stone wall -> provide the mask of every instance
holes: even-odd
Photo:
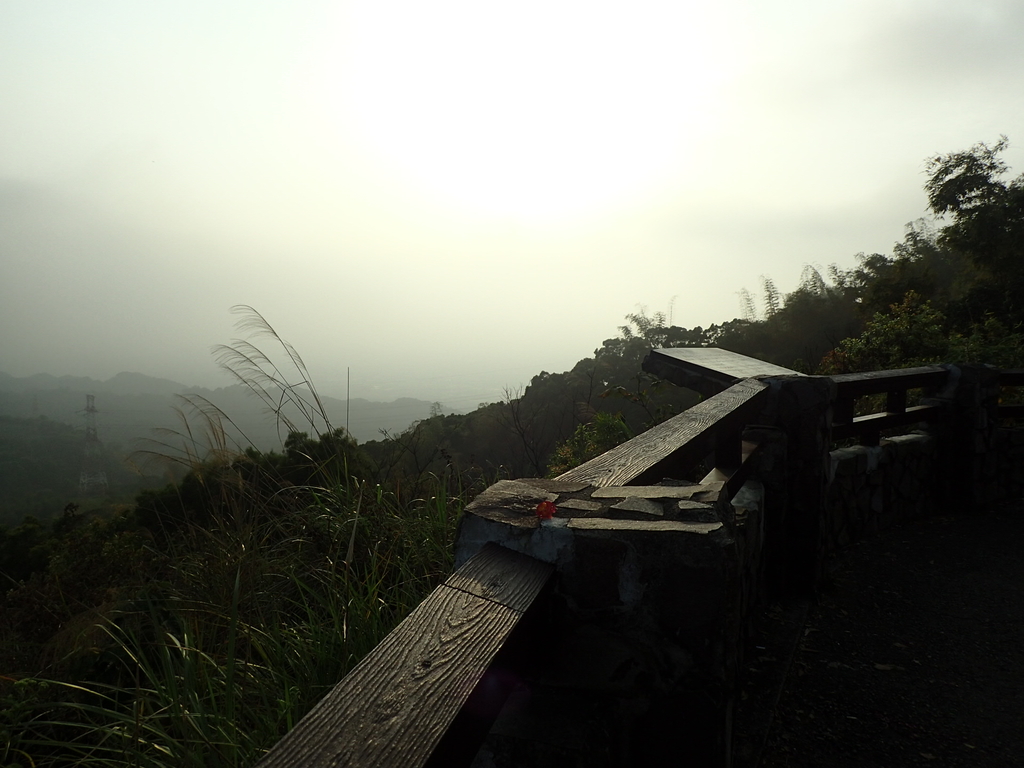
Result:
[[[935,514],[977,513],[1024,494],[1024,429],[998,428],[998,371],[984,366],[949,366],[949,383],[926,402],[944,405],[943,417],[923,430],[883,439],[878,447],[852,446],[831,451],[826,503],[822,509],[817,556],[819,563],[827,565],[818,574],[826,573],[830,556],[840,549],[903,520]]]
[[[821,528],[820,558],[826,558],[838,550],[901,521],[931,514],[936,510],[936,437],[923,432],[882,439],[880,446],[871,447],[858,445],[830,451],[831,463],[826,501]]]
[[[554,480],[504,481],[487,490],[466,509],[457,545],[457,566],[490,541],[556,565],[558,576],[547,621],[549,640],[537,652],[535,668],[519,685],[476,759],[475,768],[515,766],[584,766],[588,768],[669,763],[730,766],[731,713],[753,621],[767,601],[782,594],[814,594],[836,551],[906,519],[981,508],[1024,492],[1024,430],[997,429],[998,378],[991,368],[950,366],[949,385],[932,400],[944,405],[943,418],[923,431],[882,439],[878,447],[856,446],[828,450],[836,384],[826,377],[781,377],[770,380],[771,394],[758,427],[747,428],[743,439],[761,446],[749,481],[732,500],[713,472],[700,484],[668,480],[659,485],[600,488]],[[541,502],[553,503],[558,511],[550,521],[537,518],[536,509]]]
[[[728,765],[733,692],[754,614],[762,608],[764,519],[764,490],[758,482],[747,482],[733,499],[727,499],[723,484],[668,482],[664,485],[597,488],[575,483],[536,479],[498,482],[466,509],[457,545],[456,563],[466,560],[489,540],[556,565],[558,576],[548,619],[548,642],[538,650],[534,669],[507,704],[474,763],[477,768],[516,766],[586,766],[590,768],[658,764],[679,760],[696,765]],[[536,508],[541,502],[554,503],[557,511],[551,520],[538,519]]]

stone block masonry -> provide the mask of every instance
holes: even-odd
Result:
[[[594,488],[577,483],[532,479],[500,482],[479,496],[465,511],[455,557],[461,564],[488,540],[556,565],[558,576],[550,620],[550,642],[538,651],[536,670],[511,699],[477,758],[476,766],[611,766],[659,764],[683,752],[697,765],[725,764],[731,738],[729,727],[736,676],[753,613],[761,608],[764,492],[759,482],[747,482],[733,500],[725,499],[724,484],[671,482],[662,485]],[[557,512],[551,520],[538,519],[536,508],[541,502],[554,502]]]
[[[908,519],[984,508],[1024,493],[1024,430],[998,428],[998,372],[983,366],[944,366],[950,371],[943,391],[931,394],[928,427],[881,439],[873,446],[832,447],[832,415],[837,403],[836,383],[827,377],[775,376],[766,380],[770,390],[756,423],[742,431],[743,442],[758,446],[747,483],[731,499],[718,469],[700,483],[664,479],[659,485],[595,487],[583,483],[540,479],[502,481],[481,494],[465,511],[457,544],[456,566],[489,541],[555,565],[557,576],[547,619],[548,641],[538,650],[534,670],[520,683],[476,759],[476,768],[515,766],[586,766],[590,768],[655,764],[731,765],[733,701],[755,617],[769,601],[783,595],[813,597],[838,550]],[[539,519],[536,508],[545,501],[558,509],[551,519]],[[885,371],[872,377],[884,383]]]
[[[883,439],[879,446],[870,447],[858,445],[830,451],[831,463],[826,506],[822,530],[822,550],[818,555],[823,559],[840,549],[906,519],[920,518],[934,512],[938,502],[937,489],[936,438],[924,432]]]
[[[1024,409],[999,406],[999,387],[1024,387],[1024,371],[998,371],[982,366],[935,366],[828,377],[800,376],[735,355],[693,349],[682,355],[653,350],[644,365],[687,386],[698,377],[711,398],[555,480],[531,479],[499,482],[478,497],[461,518],[455,558],[460,568],[339,685],[270,754],[283,765],[298,748],[336,764],[339,754],[367,754],[366,764],[392,764],[395,745],[403,740],[407,764],[508,767],[693,765],[731,768],[735,701],[743,672],[765,657],[747,657],[754,623],[770,600],[814,597],[837,551],[884,528],[924,515],[982,511],[1024,493],[1024,430],[998,425]],[[741,711],[741,761],[753,756],[749,712]],[[857,399],[885,397],[885,411],[856,416]],[[908,407],[907,391],[925,389],[923,404]],[[385,722],[392,736],[366,741],[359,733],[382,732]],[[834,446],[832,438],[861,440],[865,445]],[[725,359],[727,370],[717,372],[703,363]]]
[[[944,391],[929,401],[946,405],[946,417],[924,429],[882,439],[877,447],[858,445],[831,450],[826,505],[823,512],[818,560],[825,563],[833,553],[861,539],[904,521],[932,515],[981,511],[1019,498],[1024,491],[1024,429],[998,427],[998,371],[984,366],[950,366],[950,380]]]

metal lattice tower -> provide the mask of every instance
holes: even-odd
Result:
[[[80,475],[79,484],[81,492],[88,495],[99,495],[106,494],[108,487],[108,482],[106,474],[102,466],[102,446],[97,436],[96,425],[96,416],[97,410],[94,403],[94,395],[88,394],[85,412],[86,430],[82,469]]]

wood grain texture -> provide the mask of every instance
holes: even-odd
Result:
[[[836,393],[838,398],[856,397],[902,389],[903,390],[924,387],[939,387],[946,381],[949,371],[939,366],[924,366],[914,368],[836,375],[831,377],[836,384]]]
[[[527,608],[539,594],[552,570],[550,566],[535,567],[529,558],[493,546],[467,562],[461,570],[463,584],[481,584],[487,598],[447,584],[441,585],[358,665],[258,763],[259,768],[415,767],[423,766],[483,676]],[[521,607],[517,610],[500,603],[502,599]]]
[[[559,476],[558,480],[583,482],[598,487],[634,484],[654,484],[666,477],[681,477],[684,471],[726,441],[739,440],[739,432],[760,410],[768,391],[768,385],[753,379],[746,379],[596,458]]]
[[[553,566],[522,554],[489,543],[446,581],[446,585],[495,602],[520,612],[527,610],[553,572]]]
[[[679,347],[671,348],[653,349],[645,359],[645,364],[659,367],[666,371],[674,370],[717,378],[722,381],[735,382],[748,378],[767,376],[803,376],[797,371],[782,367],[768,362],[716,347],[703,347],[695,348]]]

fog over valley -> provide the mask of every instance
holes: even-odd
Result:
[[[752,721],[785,725],[794,698],[747,686],[746,673],[780,686],[801,626],[822,617],[802,609],[863,535],[927,524],[943,552],[958,549],[950,514],[997,526],[1019,512],[1024,428],[1024,3],[1019,0],[586,0],[264,0],[89,0],[0,1],[0,726],[5,764],[165,767],[291,764],[294,756],[379,755],[385,764],[464,763],[491,728],[477,763],[553,753],[642,765],[682,752],[707,765],[766,742]],[[901,710],[879,721],[873,690],[849,734],[877,721],[908,738],[873,754],[1009,756],[1003,689],[981,710],[950,687],[909,731]],[[575,689],[580,693],[566,745],[525,733]],[[925,655],[909,640],[863,666],[868,688]],[[958,725],[963,707],[992,726],[976,733]],[[652,740],[665,715],[688,726]],[[544,635],[545,653],[519,653]]]
[[[493,6],[452,0],[426,5],[409,2],[218,3],[116,1],[73,5],[15,0],[0,6],[0,370],[13,378],[44,374],[107,380],[124,370],[213,390],[235,382],[218,368],[209,349],[239,336],[231,306],[252,305],[299,351],[323,394],[354,397],[382,403],[409,397],[465,412],[528,383],[539,371],[564,372],[593,351],[642,305],[687,328],[724,322],[743,313],[738,291],[760,292],[765,275],[785,294],[796,288],[805,265],[854,267],[857,253],[891,253],[908,223],[928,213],[922,186],[927,158],[1009,135],[1006,163],[1024,168],[1021,149],[1024,5],[1001,0],[887,3],[876,0],[630,4],[554,2]]]
[[[45,375],[17,378],[0,373],[0,414],[24,418],[43,416],[52,420],[81,427],[85,424],[86,395],[94,395],[95,419],[98,436],[104,442],[128,451],[154,447],[148,442],[163,441],[179,443],[180,439],[161,434],[160,430],[186,431],[181,417],[190,417],[195,429],[202,429],[202,421],[190,403],[207,401],[223,411],[225,424],[241,449],[252,445],[262,450],[278,449],[289,431],[244,385],[232,385],[214,390],[185,386],[176,382],[123,372],[105,382],[83,377],[54,377]],[[347,407],[345,400],[324,396],[323,401],[331,424],[336,427],[346,427],[359,442],[381,439],[383,432],[400,433],[413,422],[439,412],[451,412],[439,404],[406,397],[383,403],[355,397]],[[312,429],[293,407],[284,413],[306,432]]]

